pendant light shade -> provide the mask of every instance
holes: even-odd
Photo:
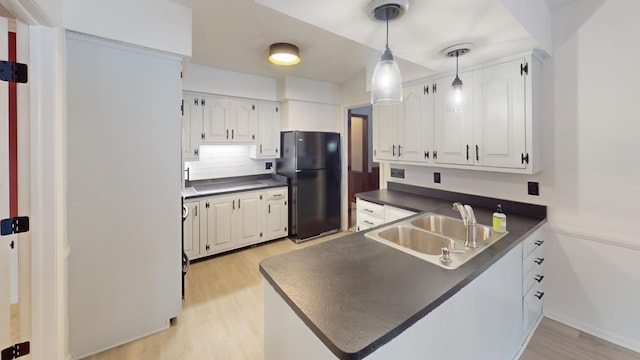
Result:
[[[391,104],[400,103],[402,100],[402,84],[400,71],[398,66],[391,55],[391,51],[387,48],[380,61],[376,66],[373,73],[371,88],[371,100],[372,104]],[[386,60],[384,57],[388,55]]]
[[[278,65],[282,65],[286,66],[298,64],[301,61],[298,47],[292,44],[286,43],[277,43],[270,45],[268,58],[271,63]]]
[[[389,21],[395,19],[404,13],[408,8],[408,1],[402,0],[374,0],[368,7],[371,19],[386,22],[386,45],[380,61],[376,66],[374,70],[371,82],[371,104],[396,104],[402,102],[402,83],[401,74],[398,66],[394,59],[391,51],[388,45]]]

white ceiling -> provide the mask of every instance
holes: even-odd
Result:
[[[230,1],[212,0],[173,0],[193,7],[193,63],[258,75],[277,78],[285,74],[336,83],[342,83],[378,61],[385,42],[385,24],[369,20],[366,8],[371,0],[234,0]],[[409,9],[404,16],[390,23],[389,44],[400,66],[404,81],[434,73],[453,70],[454,62],[440,53],[443,48],[462,42],[472,42],[476,46],[471,52],[460,59],[461,67],[532,49],[539,45],[508,11],[500,0],[411,0]],[[292,67],[281,67],[270,64],[267,60],[268,46],[276,42],[292,42],[301,49],[302,63]],[[556,6],[572,0],[546,0]]]

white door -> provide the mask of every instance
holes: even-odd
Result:
[[[9,244],[14,236],[0,236],[0,350],[5,348],[11,345],[10,328],[10,303],[9,299],[10,295],[10,249]],[[0,107],[0,219],[5,219],[10,217],[9,199],[9,153],[8,142],[9,137],[8,126],[9,117],[7,107],[3,105]],[[0,60],[7,60],[8,56],[7,19],[0,17]],[[0,102],[3,104],[8,104],[8,83],[0,80]]]
[[[200,208],[204,216],[201,219],[201,254],[209,254],[221,251],[229,248],[234,244],[235,234],[235,225],[236,199],[232,196],[222,196],[201,201]]]
[[[279,157],[278,150],[280,139],[279,140],[280,128],[280,118],[278,105],[270,103],[260,103],[259,106],[258,122],[259,128],[258,134],[259,138],[258,140],[259,154],[260,157],[275,158]]]
[[[233,142],[244,143],[255,143],[256,137],[258,111],[256,104],[249,101],[239,100],[232,100],[230,105],[231,115],[230,128],[231,132],[229,140]]]

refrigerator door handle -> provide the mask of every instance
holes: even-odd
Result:
[[[298,173],[302,172],[302,170],[297,170],[294,172]]]

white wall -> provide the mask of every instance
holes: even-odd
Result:
[[[539,204],[548,205],[548,217],[552,230],[547,246],[545,314],[580,329],[640,352],[640,312],[634,310],[640,302],[640,232],[636,226],[640,200],[640,168],[637,164],[637,139],[640,132],[640,115],[636,105],[640,72],[634,70],[640,57],[640,44],[636,39],[640,26],[635,15],[640,13],[640,2],[632,0],[592,0],[577,2],[557,9],[553,16],[554,55],[544,61],[542,122],[543,172],[532,176],[418,167],[407,167],[405,183]],[[540,197],[527,195],[527,181],[540,181]],[[433,184],[433,171],[442,172],[442,184]]]
[[[288,130],[313,131],[341,132],[341,124],[342,116],[339,105],[327,104],[304,101],[288,100],[281,100],[282,109],[281,116],[281,128],[283,131]]]
[[[186,56],[192,56],[192,30],[191,9],[168,0],[113,0],[109,1],[95,0],[64,0],[63,13],[63,25],[68,30],[92,35]]]
[[[183,74],[183,89],[186,90],[206,93],[240,97],[271,101],[278,101],[277,90],[278,85],[276,79],[235,72],[222,69],[193,64],[189,64],[186,68]]]

